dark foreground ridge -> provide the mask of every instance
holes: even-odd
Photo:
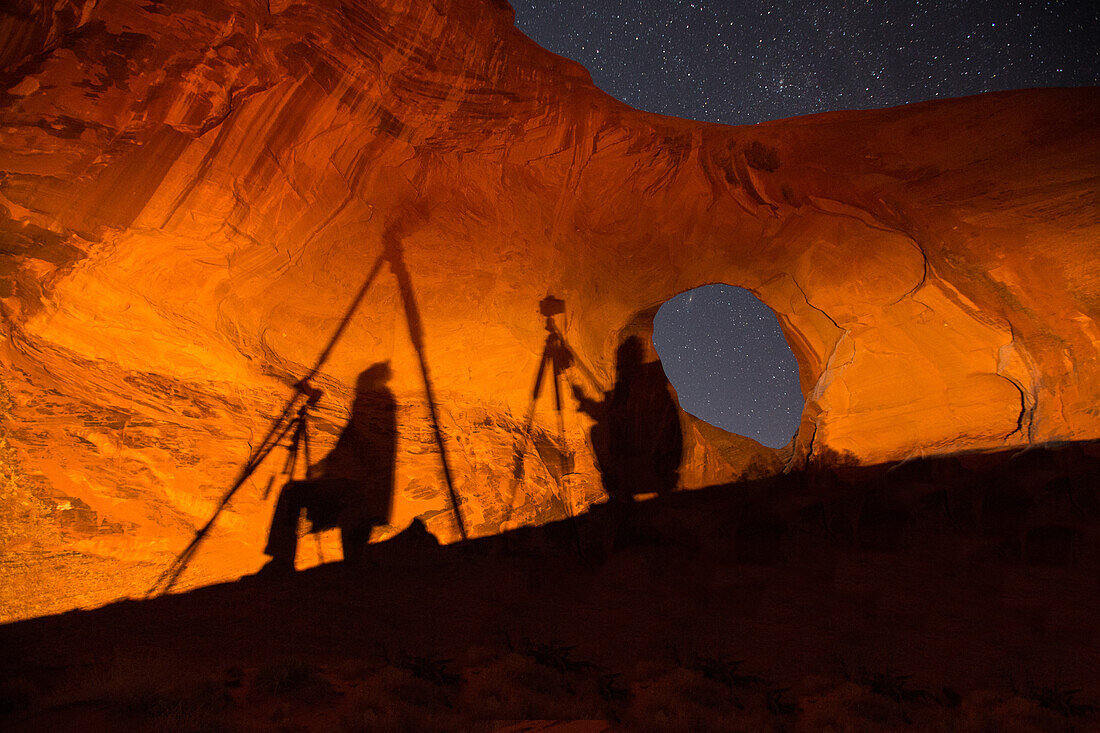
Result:
[[[564,730],[896,729],[1095,730],[1100,724],[1100,444],[1093,441],[998,453],[964,454],[871,467],[832,466],[753,482],[674,494],[638,504],[625,520],[602,507],[575,519],[442,547],[418,525],[370,549],[364,562],[328,564],[290,576],[256,577],[168,596],[0,626],[0,725],[13,730],[179,729],[536,730],[519,720],[589,720]]]

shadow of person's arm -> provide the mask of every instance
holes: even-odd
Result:
[[[579,385],[570,383],[571,391],[578,405],[578,410],[594,419],[598,420],[602,417],[604,410],[604,403],[588,397],[583,388]]]

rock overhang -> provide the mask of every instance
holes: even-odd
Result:
[[[108,519],[124,514],[137,537],[176,537],[208,511],[286,389],[310,363],[390,235],[401,244],[424,327],[424,345],[459,483],[480,532],[499,526],[514,446],[544,337],[536,303],[549,292],[566,299],[565,335],[587,364],[610,386],[615,347],[643,314],[681,291],[716,281],[748,288],[775,312],[799,363],[806,408],[792,454],[780,458],[747,444],[737,450],[777,468],[822,450],[851,454],[864,462],[1094,436],[1100,431],[1097,308],[1095,185],[1098,96],[1095,89],[1010,92],[868,112],[838,112],[738,129],[637,112],[602,93],[571,63],[540,48],[516,30],[504,2],[413,3],[195,4],[166,15],[139,4],[95,7],[34,21],[39,44],[7,66],[1,191],[11,249],[5,274],[6,382],[17,403],[11,417],[24,470],[41,478],[42,492],[77,497]],[[405,419],[396,523],[430,512],[441,535],[452,532],[426,427],[423,390],[400,291],[387,271],[380,277],[329,364],[321,424],[336,432],[357,371],[382,357],[392,361]],[[746,464],[727,460],[731,438],[690,426],[698,434],[683,473],[700,484],[730,479]],[[581,503],[601,497],[581,417],[569,425],[569,441],[580,457],[573,489]],[[520,500],[527,520],[545,519],[557,480],[544,469]],[[252,496],[229,521],[243,536],[267,520],[263,505]],[[109,557],[135,553],[135,540],[110,534],[81,539]],[[546,405],[536,423],[552,434],[553,415]],[[120,510],[118,496],[141,497]]]

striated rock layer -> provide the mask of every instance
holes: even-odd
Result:
[[[647,333],[657,306],[681,291],[717,281],[749,288],[776,312],[800,365],[806,410],[791,448],[778,453],[684,417],[683,486],[698,486],[836,453],[869,463],[909,456],[1100,436],[1100,261],[1097,174],[1100,168],[1100,97],[1095,89],[1010,92],[875,111],[832,113],[747,127],[727,127],[640,113],[596,90],[584,69],[537,46],[514,28],[512,10],[500,0],[382,0],[111,2],[57,0],[44,6],[20,1],[0,16],[0,282],[5,328],[3,412],[3,618],[101,601],[145,586],[211,513],[297,379],[306,373],[386,244],[402,250],[411,292],[383,269],[316,383],[326,390],[315,423],[320,447],[331,443],[345,419],[356,374],[376,361],[391,360],[401,424],[393,528],[419,515],[445,540],[455,536],[408,319],[410,305],[435,395],[452,473],[471,535],[494,533],[507,523],[545,521],[603,498],[587,439],[589,421],[566,404],[566,445],[561,445],[548,393],[539,401],[533,436],[521,434],[545,333],[537,302],[550,292],[565,299],[564,336],[606,389],[614,380],[614,349],[630,333]],[[283,459],[277,455],[239,492],[185,578],[193,583],[255,568],[271,506],[261,490]],[[334,558],[334,537],[304,545],[301,563]],[[524,453],[524,479],[513,479],[516,445]],[[587,382],[577,366],[566,377]]]

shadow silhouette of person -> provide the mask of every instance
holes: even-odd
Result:
[[[647,362],[647,350],[640,336],[632,336],[621,342],[616,355],[616,381],[613,389],[604,393],[601,399],[589,398],[579,385],[571,385],[580,410],[595,420],[590,437],[603,484],[613,508],[624,508],[639,494],[667,494],[677,487],[683,448],[678,405],[670,392],[664,370],[655,354]]]
[[[396,445],[396,399],[387,384],[392,375],[388,361],[372,365],[358,376],[355,396],[348,422],[333,447],[325,457],[307,469],[307,479],[287,481],[281,492],[274,512],[264,553],[272,558],[260,572],[293,572],[298,539],[297,529],[300,515],[304,509],[314,532],[339,527],[345,561],[363,557],[373,526],[388,523],[392,502]]]

